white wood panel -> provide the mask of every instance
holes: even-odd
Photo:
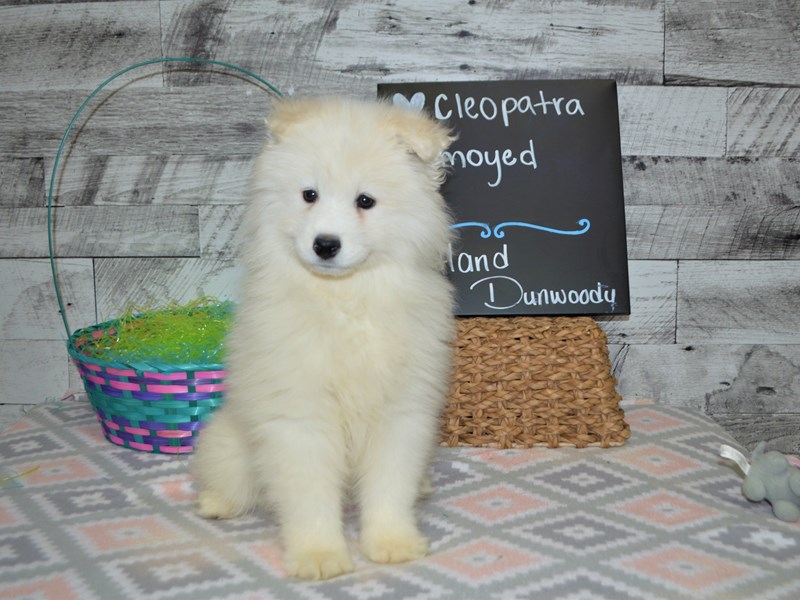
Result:
[[[0,403],[19,404],[33,404],[44,403],[49,399],[58,398],[67,390],[69,362],[65,343],[58,341],[4,340],[0,339]]]
[[[239,254],[241,240],[237,233],[243,216],[244,205],[213,205],[200,207],[200,242],[201,256],[209,258],[224,258],[235,259]]]
[[[17,159],[0,159],[0,207],[42,206],[45,200],[43,166],[43,161],[39,158],[21,158]]]
[[[80,117],[70,136],[64,155],[79,154],[139,156],[172,154],[251,155],[259,151],[263,143],[264,133],[263,119],[267,114],[273,96],[261,87],[234,77],[236,85],[217,85],[204,88],[201,94],[193,88],[157,89],[140,85],[140,81],[119,87],[114,84],[97,96]],[[5,134],[0,139],[0,155],[23,157],[54,156],[70,119],[92,90],[0,93],[0,130]],[[225,78],[230,74],[219,74],[214,77]]]
[[[663,19],[661,0],[634,3],[615,1],[598,3],[581,1],[535,2],[512,0],[499,3],[411,0],[400,3],[331,1],[325,5],[271,0],[248,2],[206,2],[178,0],[161,2],[165,28],[164,47],[167,54],[184,54],[225,59],[256,70],[300,92],[353,92],[373,95],[375,82],[382,79],[442,80],[446,79],[587,76],[612,78],[629,83],[657,83],[662,79]],[[187,83],[186,78],[170,76],[170,83]]]
[[[239,271],[233,261],[209,259],[130,258],[126,259],[97,259],[96,264],[96,283],[98,312],[101,321],[118,317],[130,305],[162,305],[171,301],[188,302],[206,294],[221,299],[235,299],[238,291]]]
[[[800,345],[709,345],[611,345],[610,350],[614,372],[618,382],[618,389],[624,400],[654,400],[660,403],[687,407],[708,413],[731,432],[739,442],[751,449],[761,440],[769,440],[771,448],[787,453],[797,453],[800,448],[800,416],[798,402],[800,395]]]
[[[740,88],[730,90],[728,101],[728,154],[739,156],[767,156],[800,158],[800,93],[800,89],[782,89]],[[800,55],[794,62],[795,70],[800,71]]]
[[[678,318],[677,341],[683,344],[800,344],[800,261],[680,261],[678,273]]]
[[[273,96],[252,84],[237,80],[237,85],[207,87],[201,94],[192,88],[155,90],[146,88],[125,89],[104,98],[102,105],[94,112],[85,128],[75,140],[75,148],[81,152],[102,155],[196,154],[206,152],[216,155],[251,155],[260,150],[264,140],[263,123]]]
[[[707,396],[706,409],[712,414],[760,412],[771,414],[798,413],[800,408],[800,346],[794,345],[757,345],[759,346],[726,348],[730,356],[728,360],[737,366],[736,376],[731,380],[729,386],[710,391]]]
[[[800,345],[756,345],[718,344],[712,342],[698,345],[611,345],[610,350],[614,373],[618,380],[618,389],[625,400],[647,399],[676,406],[685,406],[717,414],[732,414],[758,411],[766,413],[797,413],[800,394]]]
[[[594,3],[565,1],[549,3],[514,2],[465,4],[458,0],[446,0],[435,3],[418,0],[389,7],[376,3],[348,5],[338,12],[336,26],[321,37],[316,57],[326,70],[341,69],[349,73],[387,76],[393,79],[462,79],[480,74],[481,78],[511,78],[547,76],[556,78],[578,73],[584,76],[614,77],[627,82],[660,82],[662,15],[658,3],[648,2],[635,6],[616,3]]]
[[[676,290],[677,263],[669,261],[629,261],[629,274],[631,298],[631,315],[616,317],[598,317],[597,320],[612,343],[633,343],[637,344],[658,343],[673,343],[675,338]]]
[[[130,86],[105,100],[70,145],[74,154],[141,156],[153,155],[206,153],[211,156],[251,156],[260,150],[264,139],[263,118],[267,114],[272,96],[240,81],[238,86],[209,86],[200,95],[190,87],[162,91]],[[622,86],[618,88],[621,126],[621,146],[624,155],[651,156],[724,156],[727,90],[721,89],[671,88],[636,86]],[[0,156],[53,156],[71,114],[84,98],[79,92],[11,93],[0,95],[0,129],[7,133],[0,140]],[[46,115],[42,120],[25,119],[28,112]]]
[[[626,206],[643,205],[700,207],[711,206],[723,210],[729,206],[746,205],[753,207],[766,207],[800,205],[800,162],[794,159],[734,157],[722,158],[653,157],[627,157],[622,160]]]
[[[681,206],[626,206],[626,218],[629,259],[800,259],[800,204],[760,207],[738,201],[726,207],[712,206],[691,207]]]
[[[7,91],[3,90],[0,95],[0,157],[36,158],[56,153],[60,141],[72,115],[91,90],[85,92],[51,91]]]
[[[771,0],[767,2],[754,2],[750,0],[666,0],[665,77],[666,82],[691,83],[736,82],[800,85],[800,37],[798,33],[798,0]]]
[[[68,381],[67,390],[81,392],[85,393],[85,388],[80,374],[71,359],[67,368],[67,375]]]
[[[0,90],[48,90],[79,87],[101,81],[123,67],[139,61],[159,56],[161,52],[160,37],[159,1],[133,2],[26,5],[0,7]],[[161,85],[160,77],[150,84]]]
[[[250,156],[176,155],[160,155],[138,156],[133,155],[111,156],[71,156],[68,160],[60,162],[55,195],[56,202],[61,205],[91,205],[196,204],[200,205],[241,203],[246,200],[252,160]],[[48,182],[52,172],[53,159],[45,160],[45,171]]]
[[[800,455],[800,437],[798,433],[800,429],[800,414],[774,414],[754,412],[739,414],[717,414],[711,415],[719,424],[732,433],[737,441],[751,451],[762,441],[768,441],[768,449],[792,455]]]
[[[199,255],[198,220],[198,207],[175,205],[137,207],[133,206],[69,207],[56,208],[53,212],[55,255],[59,257],[143,256],[195,256]],[[49,257],[47,239],[47,210],[30,208],[12,209],[0,208],[0,257]]]
[[[59,312],[49,260],[3,259],[0,263],[0,339],[11,340],[67,340]],[[84,259],[63,259],[57,261],[57,272],[61,291],[70,325],[73,330],[94,323],[95,315],[93,270],[92,261]]]
[[[726,111],[727,91],[719,88],[662,87],[620,86],[618,90],[622,155],[691,156],[723,156],[725,152],[726,128]]]

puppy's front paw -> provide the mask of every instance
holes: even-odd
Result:
[[[312,580],[328,579],[354,570],[354,566],[348,551],[346,547],[320,547],[300,550],[296,549],[287,550],[285,557],[285,567],[289,575],[296,578]]]
[[[196,513],[200,516],[207,519],[229,519],[238,515],[238,512],[233,505],[219,494],[210,490],[204,490],[199,493],[196,505]]]
[[[395,563],[411,561],[424,557],[428,551],[428,540],[414,528],[407,529],[390,529],[374,530],[366,532],[362,535],[361,544],[364,553],[372,562],[385,563]]]

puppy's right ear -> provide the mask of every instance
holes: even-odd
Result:
[[[279,141],[284,138],[287,131],[296,123],[304,118],[313,109],[312,104],[309,100],[300,98],[294,98],[288,99],[284,98],[274,100],[269,115],[265,120],[267,126],[268,138],[269,142]]]

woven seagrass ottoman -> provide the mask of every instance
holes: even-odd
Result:
[[[606,335],[591,317],[470,317],[457,319],[458,331],[450,397],[443,417],[441,445],[506,448],[539,446],[608,447],[622,445],[630,435],[611,370]]]

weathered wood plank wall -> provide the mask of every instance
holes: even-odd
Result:
[[[380,81],[524,78],[613,77],[618,83],[633,303],[631,317],[599,319],[610,337],[614,369],[626,399],[646,398],[706,410],[750,446],[763,437],[782,450],[800,452],[800,5],[794,0],[754,3],[743,0],[458,0],[390,2],[363,0],[332,0],[288,3],[277,0],[167,0],[71,2],[0,0],[0,293],[0,402],[36,403],[77,384],[67,362],[47,261],[45,198],[55,154],[65,124],[86,95],[107,76],[136,61],[161,56],[190,56],[228,61],[259,73],[288,93],[347,93],[371,97]],[[202,293],[233,297],[236,287],[236,234],[251,158],[260,145],[270,98],[263,90],[221,69],[204,70],[153,66],[121,77],[85,111],[58,174],[56,223],[60,278],[74,328],[116,315],[128,301],[187,299]]]

